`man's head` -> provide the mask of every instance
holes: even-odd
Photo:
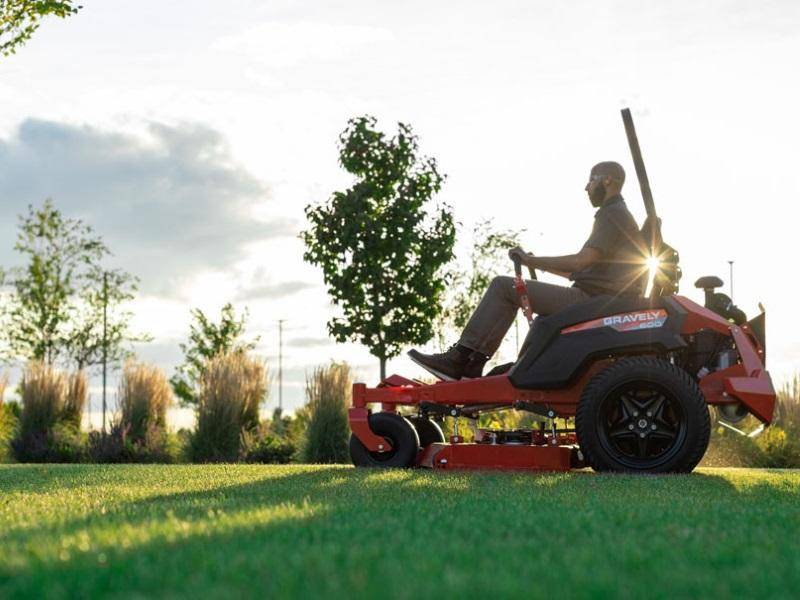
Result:
[[[625,178],[625,173],[623,167],[618,163],[611,161],[597,163],[591,170],[589,180],[585,188],[593,206],[598,207],[602,206],[607,199],[619,193],[623,186]]]

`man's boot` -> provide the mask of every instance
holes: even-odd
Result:
[[[483,376],[483,369],[489,357],[488,357],[483,354],[476,351],[473,351],[468,360],[462,372],[462,378],[466,378],[470,379],[475,378],[479,378]]]
[[[473,378],[481,376],[483,367],[488,359],[483,355],[463,346],[456,344],[443,353],[429,354],[424,354],[412,349],[407,353],[412,361],[421,366],[437,377],[444,380],[458,380],[464,377]]]

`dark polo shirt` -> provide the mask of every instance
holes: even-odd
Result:
[[[647,272],[643,271],[644,245],[638,224],[629,211],[621,195],[610,197],[596,213],[592,232],[584,247],[590,247],[600,251],[601,257],[599,261],[578,272],[573,273],[571,277],[575,286],[592,295],[605,294],[642,294]]]

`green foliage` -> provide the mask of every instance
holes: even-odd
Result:
[[[374,117],[365,116],[349,120],[348,126],[340,136],[339,164],[357,179],[345,192],[335,192],[326,203],[305,207],[310,227],[301,235],[306,247],[304,260],[321,268],[329,296],[341,313],[328,322],[329,333],[339,342],[354,341],[363,344],[379,359],[383,377],[387,359],[397,355],[407,344],[423,344],[433,337],[433,322],[441,311],[441,295],[444,289],[443,267],[453,256],[455,228],[451,211],[446,205],[430,206],[431,199],[440,189],[444,180],[434,159],[419,155],[417,138],[408,125],[398,123],[398,133],[390,139],[377,130]]]
[[[208,361],[220,354],[234,352],[245,353],[255,348],[258,337],[249,342],[242,341],[247,319],[247,310],[238,318],[231,303],[227,303],[221,311],[219,324],[214,322],[200,309],[193,309],[191,313],[193,320],[190,327],[189,343],[179,345],[185,357],[183,364],[179,366],[170,381],[174,392],[184,406],[192,406],[197,404],[197,385],[203,374]]]
[[[83,6],[76,6],[72,0],[0,0],[0,54],[7,56],[13,53],[29,39],[38,28],[42,19],[48,16],[66,18],[77,13]]]
[[[345,363],[332,362],[329,366],[317,367],[306,382],[307,405],[310,417],[306,431],[306,435],[302,453],[304,462],[315,463],[346,463],[350,461],[348,444],[350,433],[347,411],[350,401],[353,377],[350,367]]]
[[[276,407],[273,412],[272,418],[266,423],[267,427],[267,433],[277,438],[284,439],[299,447],[303,442],[310,418],[310,414],[308,404],[295,410],[293,414],[284,414],[281,408]]]
[[[25,463],[79,463],[88,461],[88,435],[66,422],[57,422],[49,429],[45,431],[32,431],[21,433],[12,440],[12,450],[17,461]]]
[[[15,250],[23,255],[27,266],[12,269],[9,274],[14,291],[3,307],[4,326],[2,333],[11,358],[73,365],[77,371],[101,363],[104,351],[112,365],[128,354],[127,343],[148,340],[148,336],[132,334],[129,329],[131,313],[122,309],[122,305],[134,297],[136,282],[132,276],[120,270],[103,270],[101,263],[111,252],[92,229],[79,220],[64,217],[48,199],[39,210],[30,205],[27,216],[21,217]],[[106,333],[103,337],[103,305],[107,301]]]
[[[145,430],[135,437],[130,434],[130,426],[125,426],[121,423],[113,423],[109,433],[105,434],[99,431],[89,432],[89,455],[92,461],[98,463],[172,463],[176,461],[181,452],[181,441],[177,436],[169,434],[165,429],[149,425]]]
[[[463,330],[494,276],[509,271],[511,263],[508,257],[508,249],[521,245],[520,237],[526,230],[496,230],[493,219],[489,218],[479,221],[472,230],[469,255],[465,266],[460,262],[451,263],[445,274],[447,282],[447,292],[444,298],[442,312],[436,322],[436,331],[439,344],[442,348],[447,345],[447,340]]]
[[[235,351],[215,356],[207,363],[200,378],[197,408],[197,426],[191,440],[190,455],[195,462],[233,462],[242,456],[245,437],[259,426],[259,409],[262,402],[266,400],[268,389],[266,368],[264,364],[242,352]]]
[[[6,462],[9,458],[11,454],[11,441],[16,434],[18,418],[14,410],[14,405],[3,404],[0,400],[0,462]]]
[[[771,468],[790,468],[795,469],[800,468],[800,432],[796,429],[789,431],[785,430],[779,426],[774,426],[766,429],[756,440],[758,446],[762,453],[760,466]]]
[[[298,449],[297,444],[287,438],[278,437],[268,432],[262,431],[258,431],[253,434],[248,434],[244,435],[243,450],[244,461],[251,463],[276,464],[286,464],[291,462],[295,458]]]

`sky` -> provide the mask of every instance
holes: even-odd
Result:
[[[290,410],[302,404],[305,374],[332,359],[349,360],[361,381],[377,384],[379,363],[363,347],[330,342],[325,324],[333,313],[319,270],[303,262],[299,233],[305,226],[304,209],[352,183],[337,163],[336,139],[350,117],[373,114],[388,133],[401,121],[412,124],[425,154],[435,157],[448,180],[436,200],[450,204],[462,226],[457,248],[462,259],[469,250],[471,225],[490,216],[498,227],[521,229],[525,248],[539,255],[572,254],[588,236],[594,214],[583,190],[591,165],[602,160],[618,160],[630,174],[623,193],[640,224],[645,215],[618,110],[632,108],[665,239],[681,253],[682,293],[701,302],[693,283],[700,275],[721,275],[729,292],[729,261],[735,261],[734,301],[752,317],[760,301],[767,308],[769,368],[778,384],[800,369],[800,347],[794,313],[799,290],[792,240],[798,236],[800,91],[795,73],[800,49],[800,4],[792,1],[680,1],[665,3],[596,0],[568,2],[277,1],[85,0],[77,17],[46,22],[18,55],[0,59],[0,265],[11,266],[17,215],[50,196],[60,210],[93,226],[115,253],[109,265],[125,268],[141,279],[134,328],[151,333],[154,341],[136,348],[139,358],[160,365],[169,375],[180,360],[193,306],[215,314],[228,300],[249,313],[249,337],[259,337],[257,350],[277,376],[278,319],[284,319],[284,406]],[[420,377],[420,369],[401,356],[389,362],[388,371]],[[267,410],[278,404],[275,383]]]

